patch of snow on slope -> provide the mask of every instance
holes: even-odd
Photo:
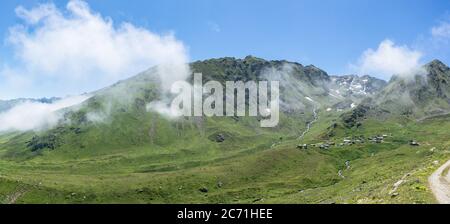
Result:
[[[316,102],[313,100],[309,97],[305,97],[308,101],[312,102]]]

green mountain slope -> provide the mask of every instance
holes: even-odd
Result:
[[[447,157],[449,116],[433,117],[419,121],[407,116],[392,116],[365,104],[364,97],[388,93],[393,81],[379,94],[385,83],[373,84],[373,92],[366,94],[357,94],[353,91],[345,92],[345,97],[339,96],[345,85],[358,86],[360,82],[334,78],[318,68],[285,61],[268,61],[253,57],[243,59],[225,58],[195,62],[190,66],[194,72],[201,72],[206,80],[218,80],[222,82],[232,80],[280,80],[282,113],[279,126],[273,129],[261,128],[257,117],[228,117],[169,119],[145,108],[148,103],[162,98],[155,69],[151,69],[136,76],[101,90],[91,93],[92,97],[74,110],[66,109],[64,119],[53,129],[38,132],[12,133],[0,135],[0,201],[4,203],[212,203],[401,203],[407,202],[424,203],[434,202],[432,194],[427,190],[426,175],[433,170],[435,160],[444,161]],[[376,136],[381,134],[390,135],[383,143],[366,142],[354,144],[340,144],[347,138]],[[361,104],[355,108],[343,107],[339,111],[333,109],[335,105],[346,104],[347,98],[352,98],[351,103]],[[445,84],[439,81],[433,86],[446,97]],[[392,186],[409,173],[401,185],[391,194]],[[354,125],[348,125],[343,118],[355,116]],[[408,144],[412,138],[422,144],[416,148]],[[435,74],[440,74],[446,68],[437,66]],[[299,137],[309,125],[311,129],[299,140]],[[308,144],[308,149],[299,149],[298,144]],[[346,168],[345,161],[350,161],[351,168]],[[326,144],[330,147],[318,147]]]
[[[329,78],[327,74],[321,70],[310,66],[304,67],[300,64],[281,61],[268,61],[252,57],[248,57],[242,60],[229,58],[216,59],[192,63],[193,72],[203,72],[205,81],[210,80],[226,81],[225,80],[245,81],[252,80],[269,80],[273,74],[282,75],[281,87],[282,111],[280,124],[274,129],[268,129],[260,128],[258,118],[247,117],[201,118],[191,118],[172,120],[166,119],[161,115],[146,110],[146,104],[162,98],[155,69],[151,69],[127,80],[122,81],[110,87],[92,93],[93,96],[81,105],[81,109],[66,112],[65,119],[55,128],[44,132],[18,136],[4,146],[9,151],[4,155],[12,157],[32,156],[46,150],[51,149],[60,152],[65,150],[72,151],[71,156],[79,153],[78,149],[94,149],[93,154],[98,153],[104,149],[105,153],[110,153],[114,148],[139,147],[173,147],[191,145],[196,148],[205,143],[205,148],[216,148],[215,135],[227,135],[226,141],[219,145],[226,145],[244,138],[267,140],[271,142],[281,137],[288,138],[296,138],[305,128],[305,123],[312,118],[314,104],[333,103],[337,101],[327,96],[327,85]],[[316,99],[315,103],[311,102],[311,98]],[[198,142],[192,141],[198,138]]]

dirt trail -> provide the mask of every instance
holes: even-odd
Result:
[[[17,191],[16,191],[6,197],[6,199],[4,203],[7,204],[15,204],[18,199],[26,193],[26,190],[22,189]]]
[[[450,112],[445,112],[437,114],[426,116],[415,120],[418,122],[421,122],[425,120],[437,117],[443,116],[450,115]]]
[[[450,161],[447,161],[447,162],[434,172],[428,179],[430,187],[437,200],[440,204],[450,204],[450,172],[448,172],[448,170],[450,167]]]

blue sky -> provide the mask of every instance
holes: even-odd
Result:
[[[440,41],[441,46],[430,40],[432,28],[447,22],[450,14],[450,1],[446,0],[315,0],[308,1],[296,0],[246,0],[166,0],[162,1],[134,0],[92,0],[87,2],[92,11],[106,17],[110,17],[116,25],[126,21],[137,27],[143,27],[157,34],[174,33],[175,37],[186,46],[190,61],[225,56],[241,57],[252,55],[268,59],[285,59],[299,62],[303,64],[313,64],[332,74],[343,74],[352,72],[349,65],[356,63],[367,49],[371,48],[376,50],[381,42],[388,39],[398,45],[423,52],[422,62],[436,58],[450,64],[450,54],[446,53],[448,48],[448,40]],[[28,9],[50,1],[24,0],[11,0],[0,3],[0,39],[7,39],[9,28],[21,23],[14,10],[20,5]],[[9,67],[14,67],[14,50],[5,40],[0,48],[0,63],[7,63]],[[68,1],[52,1],[59,9],[64,9]],[[430,50],[430,41],[434,49]]]

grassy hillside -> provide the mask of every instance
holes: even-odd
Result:
[[[431,203],[435,201],[427,186],[426,178],[438,165],[449,159],[447,131],[450,117],[439,117],[422,123],[416,123],[398,120],[388,122],[366,121],[360,129],[346,130],[344,134],[335,136],[330,140],[339,142],[348,135],[376,135],[380,133],[389,133],[390,137],[382,144],[371,143],[357,144],[350,146],[338,146],[325,150],[317,148],[302,150],[296,148],[297,144],[305,142],[316,143],[326,141],[320,136],[308,135],[304,141],[294,140],[284,140],[273,146],[277,139],[251,137],[234,141],[228,145],[192,139],[188,141],[190,145],[163,147],[138,146],[125,148],[89,149],[70,151],[70,148],[44,152],[39,156],[20,161],[0,161],[0,197],[6,204],[16,197],[15,203],[181,203],[362,203]],[[310,133],[327,131],[321,128],[327,125],[318,123]],[[418,148],[408,145],[410,139],[416,139],[422,144]],[[394,184],[400,180],[404,180],[393,194]],[[346,169],[344,161],[350,161],[350,169]],[[344,179],[338,175],[338,170],[343,170]]]
[[[314,67],[295,64],[289,71],[289,76],[283,80],[295,85],[282,89],[282,100],[298,107],[282,108],[280,125],[271,129],[260,128],[258,117],[230,117],[170,119],[146,109],[146,103],[162,98],[152,70],[93,93],[93,97],[73,110],[64,111],[65,117],[54,129],[36,132],[0,134],[0,202],[5,203],[435,203],[434,198],[428,188],[426,178],[437,166],[450,158],[448,131],[450,127],[450,116],[435,116],[419,120],[406,116],[364,116],[368,114],[379,115],[379,111],[358,107],[350,111],[327,110],[340,101],[327,95],[329,78],[326,73]],[[268,68],[285,68],[283,60],[269,62],[248,56],[244,61],[227,58],[193,63],[193,71],[204,73],[206,79],[225,80],[262,80]],[[304,138],[298,138],[306,128],[306,124],[314,120],[313,108],[318,110],[318,118]],[[370,142],[368,137],[387,135],[382,143]],[[355,144],[342,144],[344,139],[365,139]],[[410,146],[409,141],[415,139],[421,146]],[[308,149],[300,149],[297,145],[308,144]],[[304,97],[312,97],[316,102],[310,102]]]

